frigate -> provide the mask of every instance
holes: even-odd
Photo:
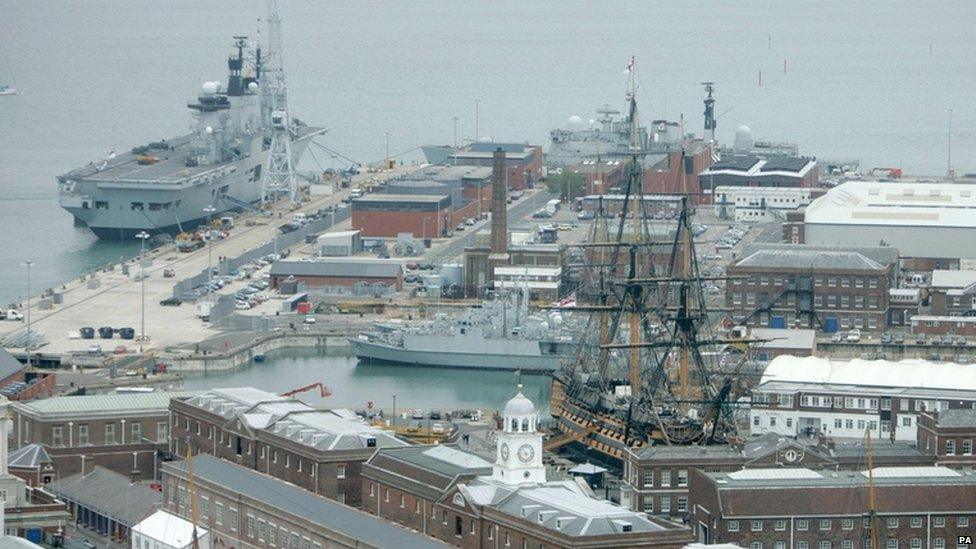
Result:
[[[88,227],[101,239],[128,239],[140,232],[177,234],[184,232],[206,221],[209,216],[233,210],[248,210],[263,199],[266,165],[276,127],[280,127],[278,97],[265,81],[280,81],[280,77],[263,79],[271,52],[267,52],[263,60],[261,45],[248,43],[246,36],[236,36],[234,52],[228,59],[228,76],[226,84],[217,81],[205,82],[196,98],[186,105],[194,117],[190,133],[136,147],[126,152],[111,151],[105,158],[58,176],[60,206],[73,215],[77,225]],[[288,125],[294,162],[302,154],[310,138],[323,131],[293,118]]]
[[[562,362],[575,356],[580,327],[574,315],[568,315],[555,311],[529,313],[528,300],[516,291],[455,315],[439,313],[427,321],[378,323],[374,328],[349,339],[351,349],[362,363],[388,363],[464,369],[514,370],[530,373],[549,373],[559,368]]]

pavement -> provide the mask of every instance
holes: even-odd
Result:
[[[219,256],[233,257],[270,241],[277,235],[282,218],[290,217],[292,210],[289,203],[282,203],[273,208],[271,217],[248,214],[240,216],[228,238],[213,242],[211,251],[207,247],[188,253],[180,253],[171,244],[146,253],[151,265],[146,267],[147,277],[144,284],[145,330],[149,337],[143,345],[145,350],[156,351],[188,342],[202,340],[218,333],[196,318],[193,304],[178,306],[160,306],[158,302],[172,296],[173,286],[180,279],[195,275],[206,269],[209,261],[215,265]],[[139,349],[139,342],[131,340],[91,340],[75,339],[69,336],[83,326],[132,327],[138,335],[141,331],[143,284],[134,278],[140,269],[137,259],[126,262],[130,274],[122,274],[122,264],[92,274],[101,284],[92,290],[76,278],[62,287],[64,302],[48,310],[39,310],[37,298],[32,300],[31,314],[32,320],[31,330],[42,335],[48,343],[35,351],[45,354],[60,355],[71,352],[85,352],[94,343],[109,352],[123,344],[128,352]],[[345,189],[327,197],[316,196],[296,210],[311,213],[323,207],[339,203],[351,190]],[[380,173],[363,174],[353,181],[353,187],[359,180],[384,179],[416,168],[411,166]],[[0,334],[6,335],[26,328],[26,322],[0,322]],[[176,278],[163,278],[163,269],[174,269]],[[231,293],[245,283],[240,283],[224,290]]]

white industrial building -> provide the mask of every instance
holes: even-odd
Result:
[[[804,241],[810,244],[834,246],[866,246],[889,245],[898,249],[901,257],[916,258],[976,258],[976,186],[963,184],[941,183],[853,181],[841,184],[815,200],[806,209],[804,223]]]
[[[863,438],[869,428],[873,437],[880,440],[915,441],[917,433],[917,418],[920,410],[976,409],[976,369],[971,365],[931,362],[920,360],[887,361],[883,360],[855,360],[836,362],[817,357],[797,357],[785,355],[774,359],[765,370],[759,385],[755,388],[750,416],[750,431],[753,436],[771,432],[786,436],[824,434],[841,438]]]
[[[714,191],[714,209],[717,216],[723,219],[731,219],[735,221],[764,222],[785,218],[787,212],[795,211],[810,204],[815,196],[824,191],[811,188],[719,186]]]

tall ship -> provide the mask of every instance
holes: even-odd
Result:
[[[234,53],[228,58],[228,82],[205,82],[196,98],[186,104],[193,117],[192,130],[186,134],[135,147],[119,154],[114,150],[103,159],[58,176],[59,205],[74,216],[76,225],[88,227],[101,239],[127,239],[140,232],[178,234],[206,221],[208,215],[234,210],[248,210],[267,197],[267,161],[277,133],[287,135],[293,163],[301,156],[310,138],[323,131],[290,118],[284,100],[283,74],[280,64],[280,38],[277,45],[273,37],[280,36],[280,21],[273,6],[269,24],[272,47],[263,53],[259,44],[249,44],[245,36],[235,37]]]
[[[522,292],[514,292],[503,297],[487,301],[480,307],[473,307],[458,315],[439,313],[430,321],[394,322],[378,323],[375,328],[348,339],[352,350],[363,364],[378,363],[420,365],[464,369],[517,370],[529,373],[550,373],[559,368],[562,362],[575,356],[577,347],[576,337],[580,329],[577,319],[557,311],[542,313],[530,313],[527,299],[521,297]]]
[[[708,309],[704,284],[722,278],[705,276],[699,269],[693,237],[691,194],[684,193],[673,237],[661,240],[648,229],[642,187],[642,161],[648,152],[642,147],[635,97],[635,81],[632,72],[628,116],[631,126],[623,212],[612,228],[601,214],[597,214],[587,243],[582,244],[584,261],[577,310],[590,313],[577,355],[552,375],[550,409],[557,431],[547,443],[549,450],[571,442],[580,444],[618,461],[626,448],[655,445],[700,445],[729,442],[738,436],[734,407],[744,388],[740,371],[749,353],[750,339],[722,335],[713,328],[718,319]],[[735,350],[736,360],[721,360],[729,349]]]

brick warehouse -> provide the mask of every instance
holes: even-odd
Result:
[[[451,200],[449,196],[441,195],[372,194],[352,200],[352,229],[362,231],[363,236],[391,238],[401,233],[409,233],[418,238],[431,238],[444,236],[451,227]]]
[[[743,547],[779,549],[847,549],[871,547],[871,508],[869,504],[869,480],[867,471],[816,471],[799,469],[757,469],[723,473],[692,472],[690,482],[691,525],[699,541],[706,543],[735,543]],[[957,471],[943,467],[927,467],[877,467],[872,470],[875,496],[874,514],[878,535],[877,548],[908,549],[957,547],[957,535],[972,535],[976,512],[976,475],[971,471]]]
[[[372,456],[378,448],[407,446],[391,433],[365,423],[348,409],[319,410],[294,399],[252,388],[230,388],[213,390],[184,401],[174,399],[171,404],[172,435],[171,452],[185,457],[187,444],[192,444],[195,453],[207,453],[292,483],[311,492],[357,507],[361,504],[361,464]]]
[[[132,478],[153,478],[158,469],[160,453],[167,450],[169,442],[169,404],[171,398],[176,400],[198,394],[193,392],[159,392],[148,393],[68,396],[12,404],[12,430],[11,448],[16,449],[32,444],[41,444],[55,465],[50,480],[67,477],[93,465],[98,465]]]
[[[511,143],[481,143],[477,142],[471,144],[468,148],[459,150],[449,158],[449,163],[468,166],[493,166],[493,152],[500,147],[505,154],[505,164],[508,188],[515,190],[530,188],[542,177],[542,166],[543,158],[542,147],[534,145]]]
[[[778,244],[754,244],[745,247],[738,260],[727,268],[728,276],[733,277],[726,286],[726,301],[735,322],[752,326],[783,328],[797,326],[835,332],[839,329],[857,328],[882,332],[888,325],[889,289],[896,285],[898,269],[897,250],[887,247],[840,248],[821,246]]]
[[[306,261],[279,261],[274,263],[270,271],[270,283],[272,288],[278,288],[285,280],[296,280],[304,283],[310,288],[335,287],[352,287],[363,283],[371,285],[381,284],[399,291],[403,289],[403,267],[398,263],[382,260],[349,260],[335,259],[310,262]]]

